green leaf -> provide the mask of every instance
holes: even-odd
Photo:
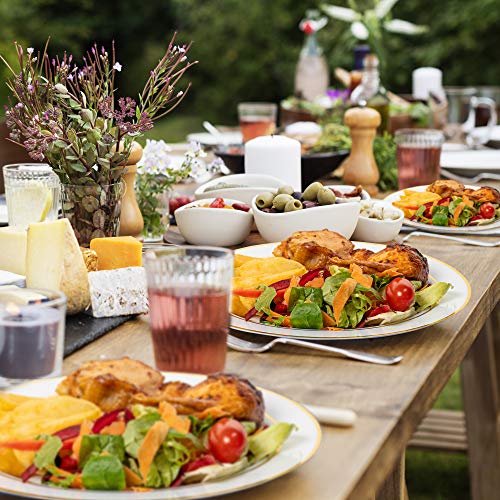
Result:
[[[77,172],[87,173],[87,170],[83,164],[79,162],[71,162],[70,165],[73,170]]]
[[[125,457],[125,450],[123,436],[108,435],[104,434],[90,434],[82,436],[79,458],[79,464],[81,468],[92,458],[100,455],[104,452],[117,457],[122,463]]]
[[[442,226],[448,226],[448,206],[438,205],[433,207],[432,214],[432,223],[433,225]]]
[[[34,465],[40,470],[46,469],[46,468],[55,464],[55,460],[59,452],[62,447],[62,442],[60,438],[56,436],[50,436],[43,445],[34,456],[33,461]]]
[[[298,428],[293,424],[280,422],[272,425],[259,433],[248,438],[248,446],[249,452],[253,455],[252,460],[254,463],[266,457],[272,456],[278,453],[284,443],[288,438],[292,431]]]
[[[85,488],[91,490],[123,490],[126,486],[125,473],[121,462],[116,456],[110,455],[102,455],[90,459],[85,465],[82,471],[82,482]]]
[[[295,305],[305,302],[307,300],[317,304],[320,308],[323,304],[323,295],[322,290],[318,288],[308,287],[292,287],[288,304],[288,311],[291,311]]]
[[[290,322],[293,328],[314,329],[321,329],[323,326],[323,319],[320,307],[316,303],[308,302],[304,302],[295,306],[290,315]]]
[[[136,458],[141,444],[147,432],[155,422],[161,419],[160,414],[156,411],[147,414],[139,418],[129,421],[123,436],[126,452],[134,458]]]
[[[68,144],[64,141],[59,139],[52,143],[55,147],[60,148],[65,148],[67,145]]]
[[[260,312],[270,309],[271,304],[273,300],[276,295],[276,290],[272,287],[264,287],[264,288],[260,296],[256,300],[254,306],[257,311]]]

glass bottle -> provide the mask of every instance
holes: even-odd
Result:
[[[362,80],[360,85],[354,89],[351,95],[351,102],[355,105],[362,107],[369,107],[378,111],[381,116],[381,124],[378,129],[379,135],[388,130],[389,114],[389,100],[387,96],[385,88],[381,85],[379,73],[378,69],[379,63],[378,57],[373,54],[369,54],[364,58]]]
[[[306,20],[301,23],[300,27],[305,34],[305,39],[296,68],[295,79],[295,95],[300,97],[308,101],[313,101],[319,97],[325,96],[329,83],[329,71],[327,62],[322,50],[317,41],[317,32],[325,25],[320,21]]]

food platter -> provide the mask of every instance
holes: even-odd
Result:
[[[447,234],[463,234],[480,233],[484,231],[500,230],[500,219],[490,224],[475,226],[452,227],[440,226],[434,226],[432,225],[410,220],[406,217],[404,220],[404,224],[419,230],[436,233]],[[387,196],[384,201],[391,203],[399,200],[404,193],[404,190],[400,190]],[[411,191],[425,191],[428,185],[421,185],[423,186],[412,187]],[[480,186],[466,185],[465,188],[478,189]]]
[[[311,458],[318,449],[321,439],[321,430],[315,418],[299,404],[274,392],[262,389],[266,408],[266,418],[270,423],[274,421],[285,421],[295,424],[298,428],[288,439],[279,453],[265,462],[246,469],[240,473],[222,480],[191,485],[185,485],[174,488],[138,492],[87,491],[56,488],[33,482],[23,483],[20,479],[0,472],[0,492],[38,499],[116,500],[196,499],[216,496],[244,490],[270,481],[290,472]],[[62,377],[35,381],[17,386],[7,392],[28,396],[45,397],[54,395],[56,386],[64,379]],[[191,384],[197,383],[204,379],[203,375],[170,372],[164,374],[166,380],[176,380]]]
[[[406,333],[412,331],[422,329],[442,321],[463,309],[470,299],[471,290],[467,279],[455,269],[443,262],[431,257],[427,257],[430,271],[430,282],[442,281],[450,283],[453,287],[434,308],[402,322],[388,325],[331,331],[327,330],[299,329],[278,327],[264,324],[254,321],[247,321],[241,317],[231,313],[231,328],[242,332],[279,337],[305,339],[338,340],[378,338]],[[270,257],[278,243],[262,244],[237,250],[237,254],[255,257]],[[355,248],[365,248],[376,252],[382,249],[384,245],[353,241]]]

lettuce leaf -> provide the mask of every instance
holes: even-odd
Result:
[[[84,466],[82,472],[82,482],[85,488],[89,490],[124,490],[126,486],[125,473],[121,462],[116,456],[110,455],[93,456]]]
[[[88,460],[94,457],[99,456],[104,452],[117,457],[122,463],[125,457],[125,448],[122,436],[99,434],[90,434],[82,436],[79,458],[79,463],[80,467],[84,467]]]
[[[145,436],[148,431],[156,421],[160,420],[161,417],[157,410],[153,412],[147,413],[143,416],[130,421],[127,424],[126,429],[122,436],[124,443],[126,452],[134,458],[136,458],[141,444]]]
[[[288,311],[292,311],[295,306],[308,300],[316,304],[320,307],[323,305],[323,295],[321,289],[317,288],[309,287],[293,287],[290,293],[290,297],[288,305]]]
[[[254,304],[255,309],[259,312],[265,312],[270,310],[271,304],[273,300],[276,295],[276,291],[273,287],[269,287],[265,286],[267,287],[263,287],[263,291],[259,297],[256,300]]]
[[[290,316],[290,322],[293,328],[314,329],[321,329],[323,326],[323,319],[321,310],[317,303],[311,302],[303,302],[296,305],[293,309]]]
[[[40,470],[45,469],[55,464],[55,460],[59,452],[62,447],[62,442],[60,438],[56,436],[50,436],[43,445],[37,452],[34,456],[33,461],[34,465]]]

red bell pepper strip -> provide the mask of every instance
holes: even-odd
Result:
[[[367,317],[370,318],[378,315],[383,313],[390,312],[391,310],[391,308],[387,305],[382,305],[372,309],[368,314]]]
[[[248,321],[256,315],[257,315],[258,312],[255,307],[252,307],[245,315],[245,320]]]
[[[124,413],[124,419],[127,424],[130,421],[135,419],[135,417],[131,410],[129,408],[125,408]]]
[[[252,289],[235,289],[231,292],[235,295],[243,297],[256,298],[257,298],[262,294],[262,290]]]
[[[123,409],[118,409],[111,412],[106,413],[97,419],[94,424],[92,428],[92,433],[97,434],[103,429],[118,419],[120,413],[124,411]]]
[[[59,466],[59,468],[72,473],[77,471],[78,469],[78,461],[74,458],[70,456],[66,456],[62,458],[61,458]]]
[[[437,205],[449,205],[451,203],[452,199],[451,197],[445,197],[447,198],[443,198],[437,202]]]
[[[288,308],[286,304],[283,302],[280,303],[275,305],[274,310],[276,313],[281,314],[285,314],[288,312]]]
[[[323,278],[325,279],[331,276],[331,274],[328,268],[325,267],[323,270]]]
[[[302,276],[299,282],[299,286],[304,286],[310,281],[319,275],[319,274],[322,270],[322,268],[316,268],[318,269],[311,270]]]
[[[0,448],[6,448],[14,450],[23,451],[37,451],[45,444],[45,440],[24,440],[22,441],[12,441],[4,442],[0,443]]]
[[[290,283],[290,279],[283,279],[285,280],[281,280],[270,285],[270,287],[274,288],[276,291],[285,290],[289,287]]]
[[[38,468],[33,464],[32,464],[22,473],[21,478],[23,482],[26,482],[38,472]]]
[[[69,439],[72,439],[78,437],[80,430],[81,426],[78,424],[66,428],[56,432],[51,435],[56,436],[60,438],[63,442]]]
[[[198,459],[191,462],[187,464],[182,467],[177,478],[169,487],[176,487],[181,485],[183,481],[184,474],[190,472],[191,472],[203,467],[213,465],[217,463],[215,459],[211,454],[207,454]]]

